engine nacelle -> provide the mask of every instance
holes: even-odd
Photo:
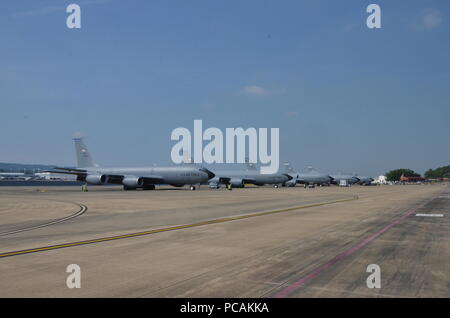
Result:
[[[85,179],[86,182],[90,184],[100,185],[106,183],[107,179],[106,175],[87,175]]]
[[[296,180],[294,179],[288,181],[284,184],[288,187],[295,187],[296,183]]]
[[[132,176],[134,177],[125,177],[122,181],[123,185],[124,185],[130,188],[134,188],[141,187],[144,185],[144,181],[143,178]]]
[[[244,183],[242,179],[232,178],[231,178],[229,182],[232,186],[236,188],[243,187],[244,187]]]

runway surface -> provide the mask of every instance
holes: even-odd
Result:
[[[117,187],[91,187],[89,192],[83,194],[78,187],[0,187],[0,297],[450,297],[450,236],[449,231],[450,189],[447,184],[425,185],[365,187],[357,186],[348,188],[328,187],[311,189],[295,188],[256,188],[189,191],[185,189],[165,188],[154,191],[122,191]],[[68,264],[78,264],[81,268],[81,289],[69,289],[66,285]],[[375,263],[381,268],[381,288],[368,289],[366,267]]]

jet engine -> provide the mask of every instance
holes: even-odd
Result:
[[[242,187],[244,187],[244,183],[242,179],[232,178],[231,178],[229,182],[232,186],[233,187],[237,188]]]
[[[106,183],[107,177],[106,175],[87,175],[85,181],[90,184],[100,185]]]
[[[285,181],[285,186],[290,187],[295,187],[296,183],[296,180],[294,179],[292,179],[290,180],[286,182]]]
[[[132,177],[125,177],[122,181],[123,185],[127,186],[125,187],[134,188],[141,187],[144,185],[144,181],[143,178],[131,176]]]

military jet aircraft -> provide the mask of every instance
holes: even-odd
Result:
[[[266,184],[272,185],[276,188],[293,178],[289,175],[284,173],[266,174],[261,174],[259,169],[255,169],[257,168],[251,164],[247,164],[247,168],[240,170],[236,169],[228,171],[219,171],[213,170],[215,177],[210,179],[208,182],[210,188],[217,189],[223,184],[230,190],[233,188],[241,188],[245,187],[245,184],[251,184],[259,186],[268,185]]]
[[[373,178],[364,176],[360,176],[356,175],[356,176],[359,180],[359,182],[356,182],[360,185],[371,185],[371,184],[374,180]]]
[[[284,184],[286,186],[293,187],[297,184],[301,184],[305,187],[313,187],[316,185],[325,185],[329,186],[333,179],[333,178],[326,174],[319,172],[309,165],[308,171],[303,173],[299,172],[295,172],[291,165],[288,162],[284,164],[285,170],[292,178],[292,179]]]
[[[353,175],[345,174],[338,174],[336,175],[331,175],[331,176],[333,179],[332,183],[338,185],[341,183],[341,180],[345,181],[348,185],[356,184],[356,183],[360,182],[360,178]]]
[[[191,190],[196,190],[195,185],[203,183],[215,177],[214,173],[205,168],[190,165],[180,166],[161,167],[123,168],[109,168],[99,167],[93,160],[86,146],[81,138],[74,138],[75,147],[77,158],[77,168],[72,168],[54,167],[52,172],[77,175],[77,181],[84,181],[89,184],[99,185],[108,184],[122,184],[124,190],[135,190],[139,188],[146,190],[154,190],[156,185],[160,185],[165,184],[177,187],[181,187],[185,185],[189,185]]]

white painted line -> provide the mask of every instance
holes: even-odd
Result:
[[[442,214],[417,214],[414,216],[425,217],[444,217],[444,215]]]

